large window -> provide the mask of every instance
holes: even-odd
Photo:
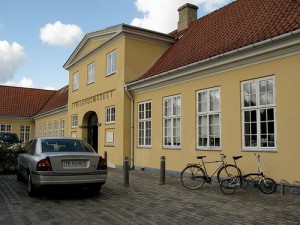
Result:
[[[106,124],[116,123],[115,122],[115,106],[109,106],[111,107],[107,107],[106,110]]]
[[[79,72],[77,72],[73,74],[73,91],[78,90],[79,86]]]
[[[108,76],[113,74],[116,73],[116,50],[113,51],[108,54],[107,55],[107,66],[106,75]]]
[[[65,121],[66,120],[62,119],[60,121],[60,136],[65,136]]]
[[[57,136],[58,136],[58,121],[56,120],[54,120],[54,134],[52,135]]]
[[[141,147],[150,147],[151,145],[151,135],[152,123],[151,102],[149,101],[147,102],[139,103],[138,106],[138,146]]]
[[[9,124],[1,124],[0,127],[0,132],[11,132],[12,130],[12,126]]]
[[[95,76],[95,62],[94,62],[88,65],[88,82],[86,83],[90,84],[94,82]]]
[[[220,88],[211,88],[213,89],[208,89],[197,92],[197,148],[206,149],[210,149],[214,150],[215,149],[219,150],[221,143],[221,122],[220,99]]]
[[[163,146],[167,148],[179,148],[181,145],[181,97],[182,96],[178,95],[177,96],[165,97],[163,100],[163,131]]]
[[[47,134],[47,124],[45,123],[43,123],[43,136],[45,136],[46,138]]]
[[[20,141],[25,142],[29,142],[30,138],[30,126],[28,125],[21,125],[20,128]]]
[[[242,83],[242,104],[243,136],[243,150],[276,150],[276,119],[275,115],[276,110],[275,95],[275,81],[274,77],[268,77],[259,79],[247,81]]]
[[[48,122],[48,136],[52,136],[52,122]]]

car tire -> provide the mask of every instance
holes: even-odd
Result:
[[[88,187],[88,192],[93,195],[97,194],[101,190],[102,184],[90,184]]]
[[[33,197],[36,195],[36,191],[37,192],[35,187],[33,186],[32,181],[31,173],[29,171],[27,178],[27,191],[29,196]]]

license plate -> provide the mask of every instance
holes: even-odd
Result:
[[[86,168],[87,166],[87,161],[81,161],[78,160],[74,161],[63,161],[63,167],[66,168]]]

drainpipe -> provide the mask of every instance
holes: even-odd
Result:
[[[128,90],[128,88],[126,84],[125,83],[124,88],[126,93],[130,99],[131,103],[130,116],[130,127],[131,125],[130,134],[130,169],[134,170],[134,99],[133,97]]]

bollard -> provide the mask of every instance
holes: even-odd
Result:
[[[104,159],[107,160],[107,151],[104,151]]]
[[[123,167],[124,171],[124,184],[122,184],[126,187],[130,186],[129,185],[129,165],[128,158],[129,157],[125,156],[124,161],[124,169]]]
[[[165,156],[161,156],[160,163],[160,185],[166,184],[165,183]]]

